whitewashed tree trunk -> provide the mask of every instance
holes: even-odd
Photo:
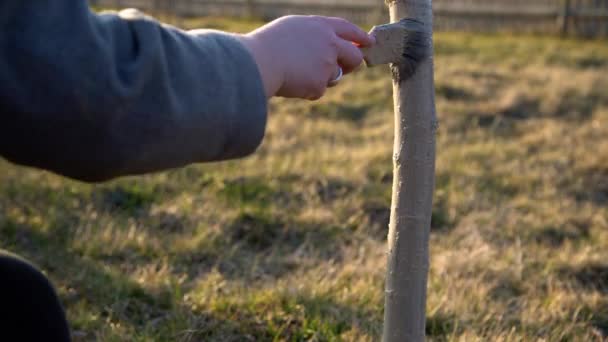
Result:
[[[388,342],[421,341],[425,339],[427,277],[429,268],[429,243],[435,170],[435,136],[437,127],[433,73],[433,54],[431,49],[430,58],[424,59],[417,67],[413,74],[403,66],[392,65],[394,95],[395,117],[394,170],[393,192],[388,241],[388,266],[387,270],[383,341]],[[387,0],[390,10],[391,22],[395,22],[405,17],[422,21],[432,37],[432,0]]]

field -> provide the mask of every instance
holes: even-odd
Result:
[[[40,266],[56,285],[67,310],[76,341],[378,341],[382,326],[386,239],[391,190],[393,127],[391,80],[387,68],[378,67],[351,75],[319,102],[278,99],[272,102],[266,139],[257,154],[243,160],[195,166],[147,176],[122,179],[101,185],[88,185],[0,161],[0,247],[22,255]],[[431,268],[428,287],[427,334],[430,341],[602,341],[608,339],[608,42],[567,40],[547,37],[440,33],[436,35],[436,86],[439,121],[436,188],[431,239]],[[242,31],[257,26],[257,22],[204,19],[184,24]]]

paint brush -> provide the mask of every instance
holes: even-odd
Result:
[[[373,46],[361,48],[367,67],[383,64],[392,63],[399,67],[401,79],[407,79],[414,73],[419,63],[431,55],[432,45],[432,41],[429,29],[421,22],[414,19],[405,18],[397,22],[373,27],[370,33],[374,36],[376,41]]]

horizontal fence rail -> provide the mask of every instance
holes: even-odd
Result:
[[[608,0],[433,0],[433,7],[435,18],[434,22],[437,30],[455,30],[485,32],[501,31],[558,34],[588,37],[608,37]],[[90,0],[93,5],[106,8],[117,8],[134,7],[153,14],[173,15],[179,17],[215,16],[252,17],[268,20],[289,14],[316,14],[343,17],[361,24],[373,24],[385,22],[388,16],[386,8],[382,0],[193,0]]]

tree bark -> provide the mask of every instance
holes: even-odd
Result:
[[[435,173],[435,137],[437,126],[434,87],[432,42],[430,57],[421,62],[413,74],[392,64],[395,114],[394,171],[393,192],[388,241],[388,260],[386,284],[383,342],[421,341],[425,339],[427,277],[429,268],[429,241]],[[432,0],[388,0],[391,22],[396,22],[405,17],[412,18],[422,22],[429,31],[429,37],[432,37]]]

